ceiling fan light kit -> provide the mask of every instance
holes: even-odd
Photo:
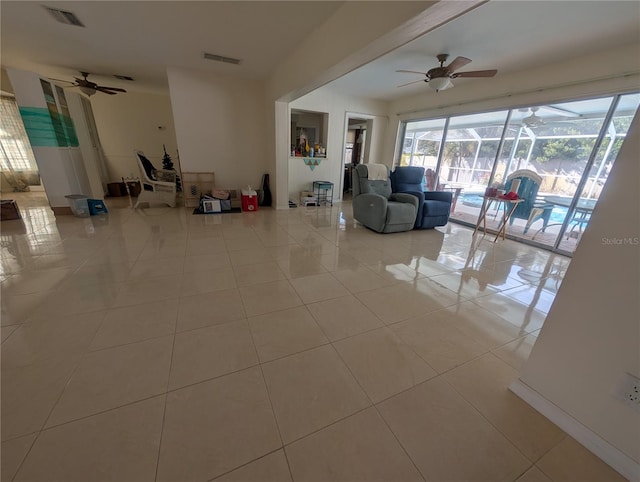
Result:
[[[427,78],[397,86],[401,87],[422,81],[427,82],[430,87],[437,92],[443,90],[453,87],[454,85],[450,80],[460,77],[476,78],[487,77],[494,77],[498,71],[494,69],[490,70],[459,72],[455,72],[472,61],[465,57],[458,56],[447,66],[444,65],[448,57],[448,54],[439,54],[437,58],[441,66],[430,69],[426,72],[420,72],[408,70],[398,70],[395,72],[408,73],[412,73],[424,75]]]
[[[96,90],[85,86],[79,86],[80,91],[89,97],[95,94],[96,92]]]
[[[437,92],[441,90],[444,90],[448,88],[453,87],[453,84],[448,77],[438,77],[431,79],[428,83],[429,87],[433,89]]]

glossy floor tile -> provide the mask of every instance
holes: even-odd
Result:
[[[371,405],[371,403],[333,347],[328,345],[267,363],[263,365],[264,375],[280,430],[285,443],[289,443]]]
[[[437,373],[406,344],[391,331],[387,328],[381,328],[336,342],[335,347],[349,368],[372,401],[376,403],[435,376]]]
[[[353,221],[350,204],[220,215],[193,216],[190,209],[153,208],[133,210],[129,198],[107,199],[110,214],[83,218],[53,215],[42,195],[32,195],[32,200],[18,200],[24,220],[2,222],[0,261],[1,315],[2,481],[262,481],[514,481],[619,480],[617,474],[506,389],[532,349],[569,264],[568,259],[507,240],[495,243],[472,238],[470,229],[452,223],[440,229],[379,235]]]
[[[371,408],[330,426],[286,447],[287,455],[294,480],[311,481],[333,480],[342,481],[400,481],[404,482],[423,481],[422,477],[403,449],[375,409]]]
[[[330,342],[329,341],[311,315],[306,307],[296,307],[249,318],[249,322],[258,354],[261,362],[265,362],[310,349]]]
[[[154,481],[161,434],[161,424],[166,396],[163,395],[49,429],[41,432],[16,477],[15,481],[37,481],[48,482],[54,480],[121,480]],[[78,478],[81,473],[84,479]]]
[[[514,480],[530,467],[530,461],[519,451],[469,403],[462,399],[459,395],[445,380],[438,378],[422,384],[383,402],[379,408],[381,414],[427,481],[456,480]]]
[[[282,446],[272,409],[260,369],[253,367],[246,370],[194,385],[169,393],[167,400],[162,442],[159,459],[157,481],[208,480],[265,455]]]

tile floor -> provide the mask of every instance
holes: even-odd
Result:
[[[183,208],[130,209],[127,198],[109,200],[110,215],[89,218],[55,217],[36,195],[17,197],[24,220],[1,223],[2,339],[2,481],[333,481],[622,481],[615,472],[506,389],[528,357],[570,260],[509,241],[472,240],[470,229],[452,224],[437,230],[378,235],[353,222],[350,204],[251,213],[195,216]]]

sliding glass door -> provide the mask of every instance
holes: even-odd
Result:
[[[474,227],[479,216],[485,189],[489,186],[501,189],[519,185],[518,193],[527,198],[507,227],[507,236],[567,254],[573,252],[589,220],[632,118],[640,103],[639,93],[519,108],[515,109],[436,119],[406,122],[400,165],[419,165],[436,172],[438,177],[437,189],[452,190],[457,198],[450,219]],[[488,228],[499,228],[500,216],[490,212],[486,219]]]
[[[474,115],[451,117],[444,145],[442,158],[439,168],[440,183],[443,189],[450,190],[458,197],[455,208],[451,215],[453,219],[475,225],[482,205],[483,195],[490,182],[508,111],[501,111]],[[490,226],[497,218],[488,217],[487,220]]]
[[[576,188],[576,194],[567,208],[566,223],[557,241],[557,249],[562,252],[573,252],[578,243],[596,205],[621,146],[626,136],[629,126],[640,103],[640,94],[631,94],[622,96],[618,99],[610,120],[604,128],[601,144],[593,156],[593,161],[588,170],[582,177]]]

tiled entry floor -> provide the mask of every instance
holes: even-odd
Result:
[[[49,209],[18,201],[25,220],[2,222],[2,480],[31,481],[332,481],[622,481],[615,472],[506,389],[531,350],[570,260],[514,242],[472,241],[471,230],[454,225],[436,230],[380,235],[353,223],[350,205],[280,211],[261,209],[256,213],[197,216],[182,208],[130,209],[123,200],[113,200],[108,217],[54,217]]]

